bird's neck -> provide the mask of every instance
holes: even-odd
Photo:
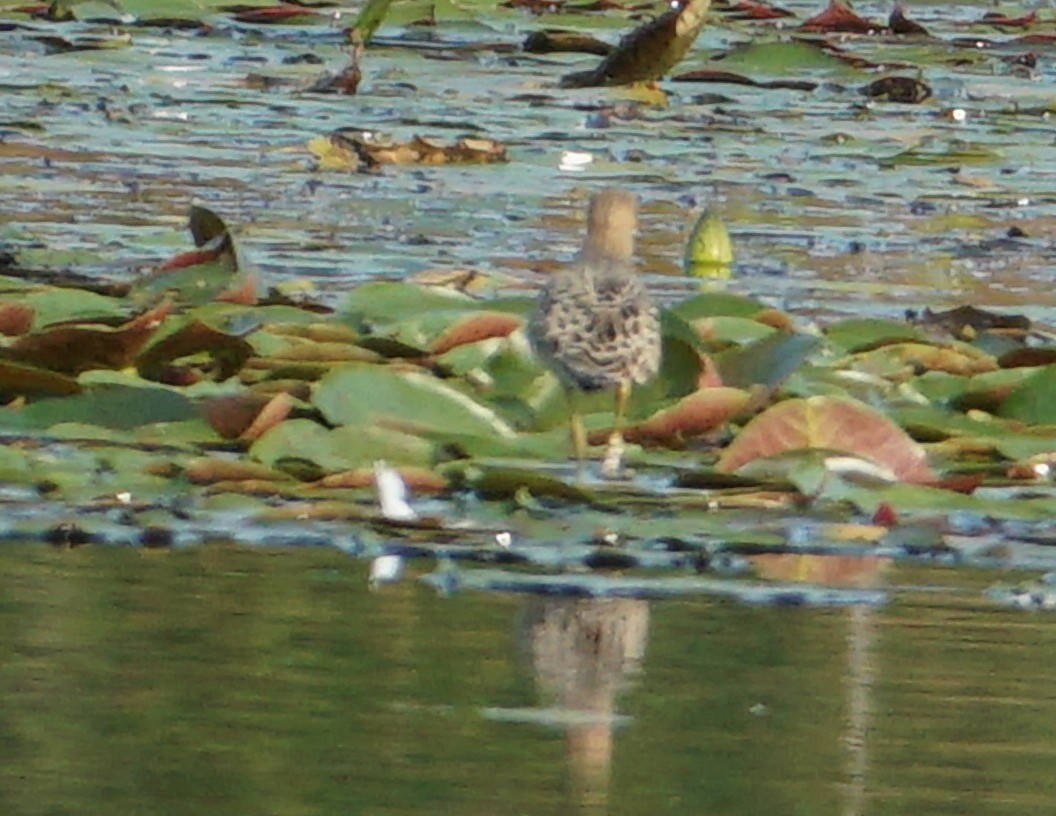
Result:
[[[587,244],[579,255],[578,261],[584,275],[594,281],[606,281],[627,279],[633,275],[634,269],[630,253],[623,253],[615,254]]]

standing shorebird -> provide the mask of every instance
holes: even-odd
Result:
[[[635,195],[623,190],[609,189],[597,193],[590,202],[586,235],[581,252],[572,266],[556,273],[544,288],[529,327],[529,337],[538,355],[556,374],[569,395],[573,449],[577,460],[584,460],[588,441],[577,406],[578,392],[615,389],[614,425],[603,470],[604,475],[618,474],[622,449],[622,422],[632,387],[653,378],[659,368],[661,349],[659,313],[635,272],[633,258],[637,213]]]

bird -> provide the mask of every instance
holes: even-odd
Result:
[[[622,425],[633,386],[645,383],[658,373],[661,360],[661,337],[659,312],[636,272],[633,255],[637,217],[637,198],[627,190],[607,187],[592,196],[587,212],[587,231],[582,248],[572,264],[554,273],[542,290],[528,326],[529,339],[537,356],[552,370],[566,390],[570,407],[571,432],[574,455],[580,465],[586,457],[587,437],[577,406],[578,393],[612,389],[615,398],[613,430],[609,439],[609,451],[603,464],[603,475],[618,475],[623,444]]]

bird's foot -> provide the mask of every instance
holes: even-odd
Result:
[[[623,458],[625,450],[624,440],[621,434],[617,432],[610,436],[604,459],[601,464],[601,478],[609,480],[622,479],[626,475],[623,466]]]

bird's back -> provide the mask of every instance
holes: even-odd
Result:
[[[589,269],[581,262],[573,268],[556,274],[544,289],[535,314],[529,326],[529,335],[536,350],[566,383],[584,390],[594,390],[614,387],[622,383],[644,383],[657,372],[660,360],[660,328],[658,312],[641,281],[635,276],[629,264],[619,263],[620,268]]]

